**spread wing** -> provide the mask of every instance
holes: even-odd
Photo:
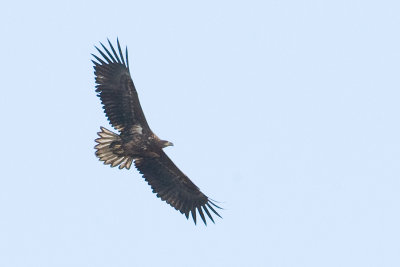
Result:
[[[139,101],[137,92],[129,72],[128,53],[127,48],[124,57],[118,40],[117,39],[118,53],[116,51],[109,40],[108,41],[112,53],[101,43],[100,43],[104,51],[96,47],[102,58],[92,54],[96,61],[92,60],[94,64],[96,88],[96,91],[102,102],[104,111],[112,126],[117,130],[121,131],[125,128],[138,123],[144,127],[149,128]]]
[[[204,223],[207,224],[204,213],[205,212],[213,223],[214,221],[210,212],[209,209],[218,216],[221,217],[213,207],[220,208],[216,205],[205,195],[198,188],[183,172],[179,170],[169,157],[161,150],[159,158],[140,158],[135,160],[135,166],[152,188],[154,193],[164,201],[165,201],[188,218],[190,212],[196,225],[196,208]]]

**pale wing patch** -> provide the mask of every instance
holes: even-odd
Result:
[[[140,126],[142,125],[136,124],[132,127],[132,132],[138,134],[142,134],[143,128]]]

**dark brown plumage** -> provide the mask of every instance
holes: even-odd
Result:
[[[196,224],[196,210],[206,225],[206,215],[214,222],[211,212],[221,217],[214,208],[220,208],[205,195],[198,188],[172,161],[164,152],[163,148],[174,144],[157,137],[151,130],[147,122],[141,107],[136,89],[130,75],[127,48],[124,56],[117,38],[117,52],[108,40],[111,51],[101,44],[103,51],[96,47],[101,57],[92,54],[96,61],[92,60],[95,71],[96,91],[102,102],[104,111],[111,124],[120,134],[114,133],[102,127],[98,134],[100,138],[96,139],[96,155],[102,161],[112,167],[119,166],[120,169],[129,169],[133,162],[138,170],[151,187],[154,193],[188,218],[190,213]]]

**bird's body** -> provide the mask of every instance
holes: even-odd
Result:
[[[152,188],[154,193],[163,200],[188,217],[190,212],[196,224],[196,209],[205,224],[206,222],[203,210],[214,223],[210,210],[220,217],[213,207],[218,207],[204,195],[194,183],[181,171],[176,166],[164,152],[163,148],[174,145],[170,142],[160,139],[150,128],[146,120],[139,101],[137,92],[130,75],[127,49],[125,59],[117,39],[118,54],[110,42],[109,44],[113,54],[102,44],[104,52],[96,47],[103,59],[93,55],[97,61],[93,61],[96,79],[96,91],[102,102],[104,110],[111,124],[120,133],[117,134],[101,126],[100,138],[96,139],[96,156],[110,166],[129,169],[134,161],[135,166]]]

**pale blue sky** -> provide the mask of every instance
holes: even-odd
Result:
[[[90,1],[38,2],[28,1],[2,3],[0,10],[1,87],[0,110],[2,115],[0,136],[2,141],[0,191],[0,266],[74,267],[137,266],[316,266],[400,266],[400,75],[400,1],[336,1]],[[175,143],[165,151],[185,173],[211,198],[221,201],[223,218],[208,226],[194,224],[156,197],[135,169],[123,171],[103,165],[94,155],[94,140],[101,125],[110,129],[94,90],[94,78],[90,54],[95,52],[94,46],[108,37],[114,43],[117,37],[129,50],[131,71],[148,122],[157,135]]]

